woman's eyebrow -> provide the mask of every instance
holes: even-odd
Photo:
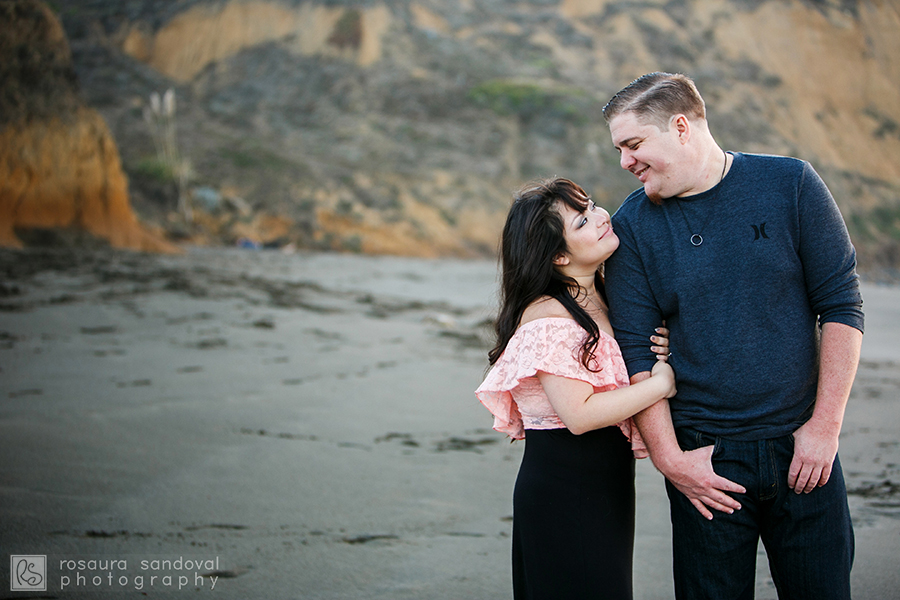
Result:
[[[576,211],[576,213],[572,219],[572,225],[577,227],[578,224],[580,219],[584,216],[583,213],[579,212]]]

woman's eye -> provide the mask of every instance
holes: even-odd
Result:
[[[587,223],[587,219],[585,217],[580,224],[579,227],[582,227]]]

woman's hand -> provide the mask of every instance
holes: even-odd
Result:
[[[651,351],[654,352],[659,360],[665,362],[671,354],[669,350],[669,330],[664,327],[659,327],[655,329],[656,335],[650,337],[651,342],[655,345],[651,345]]]
[[[672,367],[663,360],[659,360],[654,366],[651,371],[651,378],[662,378],[663,382],[667,384],[665,395],[662,397],[669,398],[675,396],[676,392],[675,375]]]

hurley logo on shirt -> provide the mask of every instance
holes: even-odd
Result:
[[[754,241],[758,240],[761,238],[769,239],[768,235],[767,235],[765,230],[766,222],[762,222],[759,226],[751,224],[755,234]]]

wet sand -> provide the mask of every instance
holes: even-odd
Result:
[[[495,263],[230,250],[193,250],[184,256],[164,257],[126,253],[0,252],[0,534],[2,589],[9,590],[10,554],[48,556],[46,597],[70,598],[155,596],[176,598],[209,593],[225,598],[382,599],[510,598],[511,491],[523,447],[490,430],[491,419],[472,394],[483,374],[496,286]],[[900,288],[865,285],[867,326],[862,363],[845,420],[841,451],[858,539],[853,581],[856,598],[894,598],[900,588],[900,311]],[[667,502],[661,478],[647,461],[638,462],[635,598],[672,598]],[[761,553],[757,599],[775,598]],[[89,559],[126,562],[89,565]]]

